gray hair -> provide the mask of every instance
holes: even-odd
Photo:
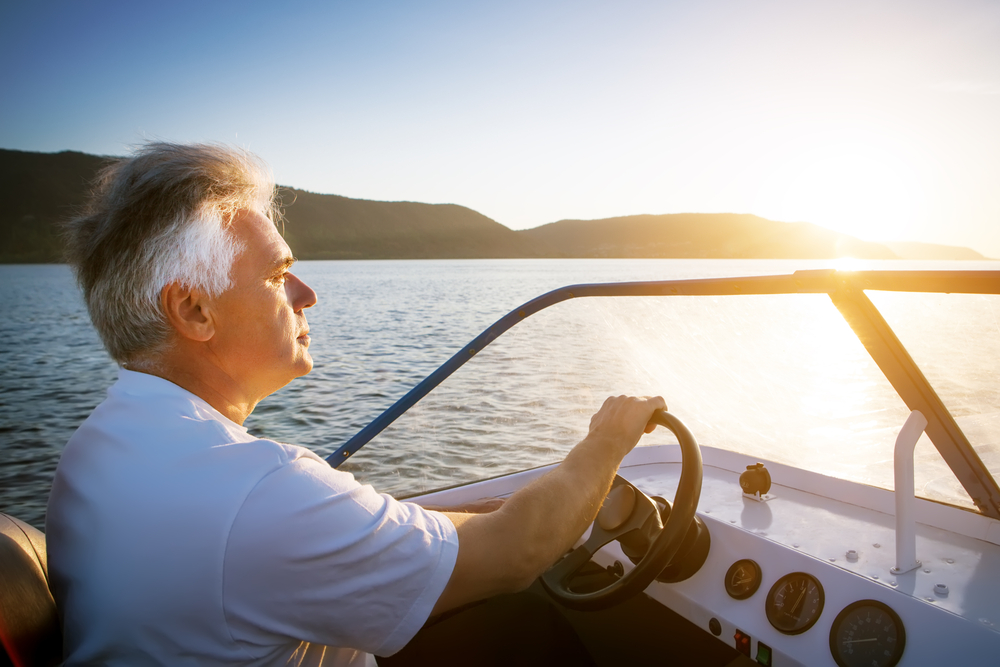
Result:
[[[121,365],[135,368],[149,365],[169,344],[172,330],[161,308],[160,297],[163,287],[175,282],[216,297],[231,286],[230,272],[234,261],[243,250],[230,230],[233,217],[239,210],[255,210],[274,220],[278,214],[275,205],[273,179],[265,163],[245,150],[214,144],[182,145],[152,142],[140,148],[133,157],[120,160],[101,170],[84,213],[66,224],[67,259],[73,267],[93,323],[111,357]]]

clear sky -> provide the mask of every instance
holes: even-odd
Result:
[[[143,140],[222,141],[250,148],[270,163],[279,183],[358,198],[464,204],[516,230],[562,219],[673,212],[745,212],[783,221],[808,221],[870,240],[912,240],[964,246],[1000,258],[1000,3],[996,0],[693,0],[674,2],[506,0],[502,2],[213,2],[4,1],[0,7],[0,147],[39,151],[75,150],[120,156]]]

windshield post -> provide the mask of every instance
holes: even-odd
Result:
[[[846,274],[837,280],[828,293],[832,301],[908,408],[922,413],[928,421],[926,432],[929,438],[956,476],[982,514],[1000,520],[1000,488],[940,398],[873,303],[856,284],[866,284],[864,276],[850,277]],[[945,291],[939,286],[933,290],[934,285],[924,284],[925,291]]]

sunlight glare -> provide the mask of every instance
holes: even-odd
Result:
[[[839,272],[852,272],[862,270],[869,266],[871,262],[852,257],[841,257],[832,262],[834,269]]]
[[[915,164],[912,149],[894,144],[874,133],[863,134],[855,131],[806,140],[802,137],[789,136],[787,145],[772,155],[765,179],[757,197],[758,211],[766,217],[786,221],[807,221],[869,241],[905,239],[907,230],[922,213],[925,195],[919,164]]]

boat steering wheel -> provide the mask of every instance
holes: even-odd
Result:
[[[694,520],[702,485],[703,470],[701,454],[695,438],[679,419],[666,411],[658,410],[650,421],[668,428],[678,438],[682,455],[682,469],[673,504],[665,523],[661,519],[660,509],[656,502],[617,475],[586,541],[561,559],[540,577],[542,585],[559,603],[569,608],[581,610],[603,609],[620,603],[644,590],[677,555]],[[613,540],[628,537],[648,539],[649,548],[633,569],[604,588],[592,592],[577,593],[570,590],[569,582],[599,549]]]

